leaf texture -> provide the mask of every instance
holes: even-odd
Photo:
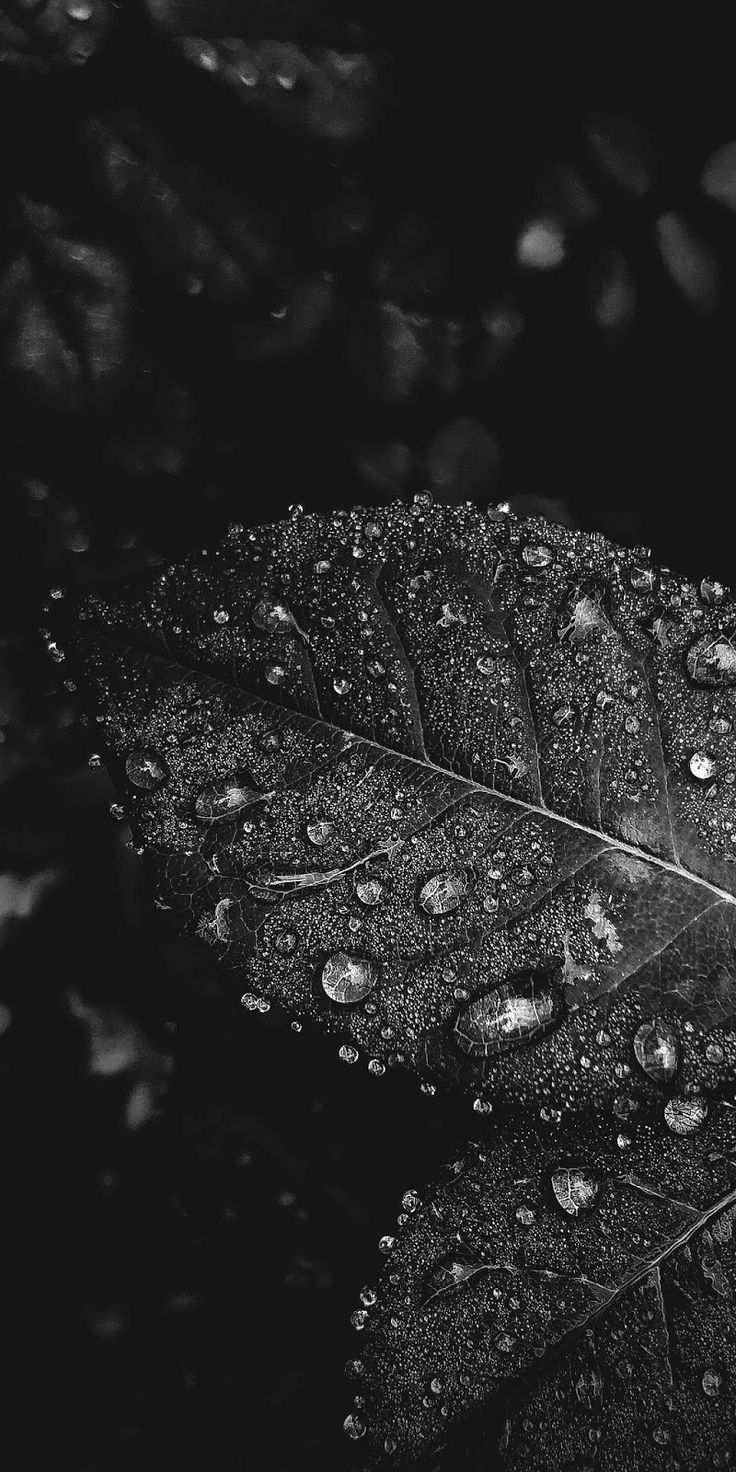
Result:
[[[304,516],[248,533],[236,526],[221,545],[118,595],[94,595],[65,617],[59,639],[85,695],[136,840],[152,865],[159,903],[179,911],[220,956],[251,1011],[275,1001],[335,1036],[347,1063],[364,1055],[373,1074],[405,1065],[432,1091],[443,1085],[468,1091],[492,1132],[421,1212],[410,1191],[383,1290],[364,1299],[372,1310],[359,1404],[345,1428],[378,1459],[407,1460],[441,1443],[447,1429],[513,1381],[527,1399],[502,1432],[501,1466],[578,1467],[596,1440],[596,1466],[664,1467],[683,1418],[696,1416],[705,1457],[728,1445],[709,1409],[731,1372],[730,1329],[707,1309],[730,1294],[730,1220],[735,1201],[732,1095],[736,1068],[734,1017],[734,600],[717,581],[687,582],[636,550],[534,518],[435,505],[423,495],[410,507]],[[616,1367],[648,1333],[653,1364],[670,1364],[673,1388],[662,1403],[655,1375],[635,1405]],[[662,1305],[673,1295],[698,1351],[667,1348]],[[595,1404],[596,1424],[558,1413],[568,1396]]]

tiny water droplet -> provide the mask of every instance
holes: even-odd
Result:
[[[473,1108],[474,1112],[485,1115],[491,1114],[493,1107],[491,1102],[480,1097],[476,1097],[473,1102]]]
[[[230,818],[259,801],[261,794],[257,791],[241,784],[233,777],[225,777],[212,782],[201,789],[195,801],[195,814],[200,821],[213,822],[226,818]]]
[[[594,1205],[599,1192],[599,1184],[591,1169],[583,1166],[564,1166],[553,1172],[551,1180],[553,1193],[559,1204],[568,1215],[577,1216],[580,1211],[590,1210]]]
[[[359,1331],[363,1330],[367,1321],[367,1313],[363,1310],[355,1310],[350,1316],[350,1322],[353,1328]]]
[[[724,1058],[724,1050],[720,1044],[713,1042],[707,1045],[705,1052],[706,1060],[713,1064],[719,1064],[723,1062]]]
[[[367,907],[373,907],[383,902],[388,892],[386,884],[379,878],[369,876],[356,880],[355,893],[360,902]]]
[[[679,1041],[676,1033],[669,1023],[660,1019],[651,1019],[640,1026],[634,1038],[634,1051],[637,1061],[648,1076],[658,1083],[667,1083],[675,1076],[679,1065]]]
[[[338,1055],[340,1060],[350,1065],[354,1064],[358,1060],[359,1054],[357,1049],[350,1045],[342,1045],[339,1050]]]
[[[286,678],[286,669],[280,664],[274,663],[266,666],[265,671],[265,677],[268,683],[274,686],[279,686],[283,684]]]
[[[321,978],[322,986],[327,996],[334,1002],[342,1004],[352,1004],[363,1000],[376,986],[378,979],[378,970],[375,964],[366,958],[349,954],[343,950],[330,955],[324,965]]]
[[[333,689],[338,696],[341,696],[349,692],[353,683],[345,676],[338,676],[333,682]]]
[[[167,775],[167,769],[162,760],[152,748],[134,748],[127,756],[125,766],[127,777],[132,784],[144,790],[152,790],[159,786],[164,780]]]
[[[707,1100],[701,1095],[694,1096],[677,1096],[670,1099],[665,1107],[664,1116],[667,1125],[672,1132],[681,1135],[689,1135],[698,1132],[701,1128],[708,1114],[708,1107]]]
[[[652,1434],[653,1440],[658,1444],[664,1446],[669,1444],[671,1438],[670,1433],[665,1427],[658,1426],[653,1429]]]
[[[657,579],[657,571],[650,566],[643,564],[635,564],[630,570],[629,578],[632,588],[638,592],[650,592],[655,588]]]
[[[517,1208],[515,1213],[516,1219],[523,1227],[527,1228],[532,1226],[536,1219],[534,1210],[526,1204],[522,1204]]]
[[[275,942],[275,948],[278,954],[285,956],[292,954],[296,948],[298,943],[298,937],[295,931],[288,930],[284,930],[277,935]]]
[[[376,1058],[369,1059],[368,1070],[373,1076],[382,1076],[385,1072],[385,1064],[380,1060]]]
[[[723,1382],[723,1376],[718,1370],[712,1367],[709,1367],[704,1370],[701,1383],[705,1394],[712,1398],[719,1397]]]
[[[461,872],[443,871],[429,877],[420,887],[417,898],[418,907],[432,917],[448,914],[457,908],[464,900],[468,892],[468,882],[466,876]]]
[[[379,1249],[383,1254],[388,1255],[394,1248],[396,1239],[390,1235],[385,1235],[380,1238],[378,1245]]]
[[[367,662],[366,667],[368,673],[372,679],[382,679],[386,674],[386,667],[379,659],[372,659]]]
[[[213,613],[214,621],[219,625],[224,625],[228,623],[230,615],[227,609],[219,608]]]
[[[350,1359],[345,1366],[345,1373],[347,1378],[355,1380],[362,1377],[365,1369],[363,1362],[359,1359]]]

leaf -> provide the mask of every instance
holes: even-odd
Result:
[[[652,150],[650,141],[638,120],[619,114],[596,112],[587,119],[586,138],[591,153],[602,170],[609,175],[616,184],[635,196],[642,198],[648,194],[652,185]]]
[[[106,36],[114,13],[114,6],[106,0],[39,0],[10,0],[0,14],[0,66],[9,65],[24,71],[47,71],[59,64],[81,66],[92,57]]]
[[[658,217],[655,226],[655,233],[664,265],[675,285],[692,305],[706,314],[712,312],[716,304],[719,286],[719,269],[715,254],[710,247],[696,236],[682,216],[673,212]]]
[[[715,582],[697,587],[602,539],[543,522],[434,506],[419,497],[412,507],[323,518],[305,515],[250,534],[235,531],[214,554],[195,557],[120,599],[90,598],[62,641],[83,670],[129,820],[151,853],[163,899],[185,910],[256,990],[324,1023],[385,1063],[397,1051],[422,1075],[530,1102],[573,1038],[581,1052],[593,1046],[601,1010],[628,1037],[639,1007],[661,1006],[705,1029],[727,1023],[732,1008],[734,896],[733,602]],[[509,1052],[498,1029],[493,989],[535,973],[554,1016],[537,1046]],[[381,976],[368,1010],[324,1006],[321,968],[336,951],[373,958]],[[486,1053],[459,1042],[455,1030],[474,998],[490,994]],[[459,875],[456,903],[441,913],[423,889],[434,875]],[[562,1083],[565,1104],[592,1097],[596,1077],[583,1072]],[[221,809],[207,818],[201,794],[224,783]],[[251,792],[247,813],[229,807],[228,788]],[[665,642],[652,633],[659,608],[672,620]],[[365,903],[359,888],[380,879],[380,903]],[[156,780],[136,769],[155,754]],[[280,936],[295,933],[287,953]]]
[[[18,243],[14,253],[0,274],[0,335],[5,338],[4,354],[12,373],[31,396],[45,407],[72,414],[104,407],[130,368],[133,305],[130,276],[119,254],[51,205],[27,197],[19,199],[16,212]]]
[[[736,140],[730,140],[717,148],[710,156],[704,168],[701,182],[704,193],[711,198],[732,210],[736,209]]]
[[[704,1135],[687,1139],[667,1132],[659,1110],[642,1100],[639,1119],[624,1139],[612,1110],[559,1129],[552,1120],[509,1114],[487,1142],[473,1142],[422,1203],[413,1192],[404,1196],[403,1230],[382,1242],[389,1260],[363,1320],[359,1359],[347,1367],[363,1402],[347,1433],[366,1442],[380,1466],[400,1466],[428,1448],[445,1445],[451,1423],[466,1418],[462,1438],[469,1467],[495,1466],[532,1472],[577,1472],[595,1464],[615,1469],[664,1469],[680,1447],[687,1452],[683,1467],[720,1466],[734,1439],[732,1388],[736,1367],[736,1257],[732,1238],[736,1210],[736,1110],[725,1101],[712,1107]],[[608,1072],[613,1091],[618,1050],[614,1045],[593,1066]],[[460,1466],[456,1432],[440,1465]],[[466,1419],[486,1403],[483,1418]]]

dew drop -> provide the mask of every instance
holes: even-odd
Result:
[[[310,842],[314,845],[320,847],[325,845],[331,841],[335,836],[336,831],[335,825],[332,821],[325,819],[313,819],[308,822],[306,830]]]
[[[444,915],[452,912],[460,906],[468,893],[468,879],[462,872],[442,871],[433,875],[422,884],[418,892],[417,899],[418,907],[431,917]]]
[[[353,1328],[359,1331],[363,1330],[367,1321],[367,1313],[363,1310],[357,1310],[350,1315],[350,1322]]]
[[[288,930],[284,930],[277,935],[275,942],[275,948],[278,954],[285,956],[291,955],[296,949],[298,942],[298,937],[295,931]]]
[[[379,1059],[373,1058],[368,1061],[368,1071],[375,1076],[382,1076],[385,1072],[385,1064]]]
[[[701,1383],[704,1391],[707,1396],[714,1398],[719,1397],[723,1382],[723,1377],[719,1371],[713,1367],[709,1367],[704,1370]]]
[[[515,1338],[507,1333],[501,1333],[495,1340],[495,1347],[501,1352],[507,1354],[512,1352],[517,1342]]]
[[[575,707],[569,703],[564,703],[555,709],[552,714],[552,718],[553,724],[559,728],[564,728],[572,726],[576,723],[578,717],[578,713]]]
[[[476,667],[479,672],[486,676],[491,676],[495,674],[497,668],[495,659],[489,654],[485,654],[478,657],[476,661]]]
[[[375,964],[366,958],[349,954],[343,951],[338,951],[331,955],[324,964],[321,977],[322,986],[327,996],[334,1002],[342,1004],[351,1004],[359,1002],[369,995],[378,982],[378,970]]]
[[[463,1246],[457,1250],[449,1253],[439,1260],[428,1276],[425,1285],[425,1301],[429,1298],[463,1284],[480,1272],[485,1270],[486,1264],[474,1258]]]
[[[256,604],[252,610],[251,617],[255,626],[263,632],[280,635],[288,633],[294,626],[294,620],[285,603],[264,599]]]
[[[679,1065],[679,1043],[677,1035],[669,1023],[660,1019],[652,1019],[642,1024],[636,1033],[633,1046],[636,1059],[645,1073],[657,1083],[667,1083],[674,1077]]]
[[[636,564],[630,569],[629,580],[632,587],[636,592],[650,592],[655,588],[657,579],[656,569],[644,564]]]
[[[552,548],[543,543],[527,543],[522,550],[521,556],[526,565],[534,569],[545,569],[551,565],[553,558]]]
[[[526,1228],[533,1226],[536,1219],[534,1210],[525,1203],[516,1208],[515,1216],[520,1225]]]
[[[652,1434],[653,1440],[659,1445],[665,1446],[669,1444],[671,1438],[670,1433],[665,1427],[658,1426],[653,1429]]]
[[[420,1198],[418,1194],[415,1190],[408,1190],[402,1197],[401,1202],[402,1208],[408,1212],[413,1212],[420,1206]]]
[[[359,1379],[363,1376],[365,1368],[363,1362],[359,1359],[350,1359],[345,1366],[345,1373],[348,1378],[354,1380]]]
[[[380,660],[376,659],[372,659],[367,662],[366,669],[371,678],[375,680],[383,678],[386,674],[386,668]]]
[[[378,1245],[379,1249],[384,1255],[388,1255],[394,1248],[396,1239],[390,1235],[385,1235],[380,1238]]]
[[[266,666],[265,671],[265,677],[268,683],[274,686],[279,686],[283,684],[286,678],[286,669],[280,664],[274,663]]]
[[[356,882],[355,891],[358,900],[367,907],[372,907],[380,904],[385,900],[387,893],[387,887],[383,881],[376,877],[363,877]]]
[[[343,1430],[348,1437],[353,1440],[358,1440],[365,1434],[366,1428],[363,1422],[355,1415],[349,1414],[345,1419],[343,1423]]]
[[[576,1217],[580,1211],[590,1210],[595,1203],[599,1190],[599,1183],[590,1168],[581,1166],[564,1166],[552,1173],[551,1183],[555,1198],[566,1213]]]
[[[560,1021],[564,1008],[562,997],[548,982],[533,975],[521,975],[512,982],[507,982],[476,999],[457,1016],[453,1031],[454,1041],[461,1051],[475,1057],[483,1057],[506,1052],[546,1033]]]
[[[338,696],[341,696],[349,692],[353,683],[345,676],[338,676],[333,682],[333,689]]]
[[[493,1107],[491,1102],[480,1097],[477,1097],[473,1102],[473,1111],[479,1114],[486,1115],[492,1113]]]
[[[219,608],[213,613],[214,621],[219,625],[224,625],[228,623],[230,615],[226,609]]]
[[[700,782],[709,782],[714,778],[717,769],[715,760],[709,753],[698,751],[692,754],[689,761],[689,769],[693,777]]]
[[[718,581],[706,578],[701,581],[700,588],[700,594],[703,601],[710,606],[717,606],[723,602],[725,595],[725,590],[723,585]]]
[[[706,1060],[713,1064],[719,1064],[723,1062],[724,1058],[724,1050],[719,1044],[712,1042],[707,1045],[705,1052]]]
[[[667,1125],[672,1132],[682,1136],[694,1134],[700,1130],[708,1114],[708,1107],[707,1100],[701,1095],[695,1096],[677,1096],[670,1099],[665,1107],[664,1116]]]
[[[694,683],[705,688],[712,688],[733,685],[736,681],[736,649],[730,638],[723,634],[701,636],[688,649],[685,660],[687,673]]]
[[[133,785],[144,790],[152,790],[159,786],[167,776],[167,769],[163,761],[152,748],[138,748],[131,750],[126,759],[125,768],[127,777]]]
[[[233,777],[226,777],[208,784],[201,789],[195,801],[195,814],[200,821],[213,822],[232,817],[260,800],[261,793],[240,783]]]

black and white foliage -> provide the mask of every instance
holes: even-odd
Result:
[[[436,505],[422,495],[411,505],[291,519],[249,532],[236,525],[223,543],[116,595],[94,594],[62,614],[53,650],[74,672],[139,849],[151,867],[159,905],[177,910],[222,959],[224,981],[252,1011],[276,1003],[334,1035],[345,1062],[413,1070],[425,1090],[464,1089],[480,1116],[474,1138],[437,1188],[404,1196],[400,1233],[382,1239],[388,1266],[353,1318],[365,1346],[352,1369],[359,1395],[346,1432],[397,1466],[446,1442],[451,1427],[487,1402],[496,1421],[509,1386],[515,1395],[499,1441],[499,1465],[511,1467],[670,1467],[677,1447],[687,1447],[687,1466],[724,1465],[733,1440],[732,1216],[736,1213],[734,967],[736,772],[734,722],[736,604],[717,580],[690,583],[637,550],[541,521]]]

